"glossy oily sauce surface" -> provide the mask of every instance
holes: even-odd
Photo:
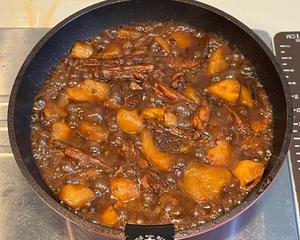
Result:
[[[177,230],[199,225],[223,215],[240,203],[260,180],[272,151],[272,107],[252,65],[237,49],[216,33],[207,33],[174,23],[157,23],[149,22],[109,29],[86,41],[80,40],[73,45],[69,53],[54,68],[36,96],[33,107],[32,122],[32,146],[35,160],[46,182],[62,204],[87,220],[112,227],[123,229],[126,223],[149,224],[174,223]]]

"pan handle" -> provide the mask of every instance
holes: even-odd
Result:
[[[157,225],[144,225],[126,224],[125,227],[125,232],[126,240],[173,240],[175,235],[175,229],[173,224]]]

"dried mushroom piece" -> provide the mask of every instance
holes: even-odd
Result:
[[[223,49],[222,47],[218,47],[213,53],[211,53],[208,64],[207,69],[207,71],[208,75],[212,75],[216,73],[220,72],[226,69],[227,67],[226,59],[225,58],[223,53]]]
[[[81,42],[79,41],[74,44],[71,50],[70,56],[76,58],[89,58],[94,52],[94,50],[91,44],[87,42]]]
[[[200,203],[210,201],[216,201],[220,196],[220,194],[224,186],[229,185],[232,179],[232,175],[230,171],[226,168],[220,167],[214,167],[207,164],[203,164],[196,162],[189,163],[184,172],[182,183],[182,188],[191,198]]]
[[[211,94],[216,96],[222,99],[232,103],[236,103],[237,99],[239,98],[240,92],[240,84],[238,80],[232,79],[225,79],[218,82],[210,84],[207,88],[207,91]]]
[[[70,207],[74,209],[82,208],[83,207],[90,201],[95,198],[95,194],[91,189],[84,185],[80,184],[75,184],[77,185],[72,184],[68,184],[64,186],[63,186],[58,195],[58,198]]]
[[[117,113],[116,121],[121,130],[125,131],[124,132],[132,134],[133,133],[138,133],[141,129],[143,125],[143,121],[142,120],[136,111],[132,110],[129,110],[122,108]]]
[[[151,131],[147,129],[143,129],[141,133],[142,150],[146,157],[150,160],[154,167],[164,171],[169,171],[171,168],[173,164],[173,160],[172,156],[168,153],[162,152],[158,150],[153,140],[153,137]]]
[[[118,222],[118,216],[113,206],[108,206],[102,213],[100,217],[100,222],[105,225],[110,226],[115,226]]]
[[[155,36],[157,37],[154,37],[154,39],[161,47],[163,49],[168,53],[170,53],[171,49],[169,43],[163,38],[159,36]]]
[[[213,166],[222,167],[227,167],[231,165],[232,161],[232,147],[230,143],[226,140],[219,140],[216,145],[215,147],[209,149],[207,153],[208,162]]]
[[[240,181],[240,186],[249,190],[255,186],[260,180],[264,172],[265,167],[263,163],[261,162],[250,160],[242,160],[238,162],[238,163],[232,171],[235,177],[237,177]]]
[[[205,101],[203,101],[203,105],[199,107],[193,115],[192,119],[192,123],[193,127],[203,131],[206,127],[208,123],[210,114],[210,108],[207,102]]]
[[[121,201],[127,201],[132,200],[139,197],[140,195],[140,191],[136,184],[131,179],[123,177],[116,177],[111,180],[110,187],[110,191],[113,197]]]

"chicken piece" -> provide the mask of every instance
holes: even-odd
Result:
[[[225,79],[218,82],[210,84],[207,88],[207,91],[211,94],[216,96],[222,99],[235,104],[240,94],[240,84],[237,80],[233,79]]]
[[[66,142],[70,136],[71,134],[71,129],[66,123],[62,122],[55,122],[54,124],[53,122],[52,129],[50,139],[52,141],[57,141]]]
[[[169,128],[176,127],[177,125],[177,119],[175,115],[176,114],[174,114],[170,112],[165,112],[164,115],[164,126],[169,127]]]
[[[164,118],[164,114],[165,112],[163,108],[159,107],[151,107],[143,109],[142,113],[141,114],[142,117],[145,118],[154,118],[158,120],[162,120]]]
[[[111,180],[110,187],[110,191],[113,197],[121,201],[127,201],[135,199],[139,197],[140,195],[140,191],[136,184],[131,179],[123,177],[116,177]]]
[[[177,47],[181,49],[181,50],[185,50],[189,48],[192,44],[193,40],[191,33],[187,32],[186,32],[178,31],[180,32],[175,32],[170,34],[168,38],[169,42],[175,42]]]
[[[116,120],[119,127],[125,132],[130,134],[137,133],[140,131],[143,125],[143,121],[142,120],[136,111],[132,110],[128,110],[123,108],[117,112],[117,115]]]
[[[200,98],[196,90],[190,85],[189,85],[184,89],[183,94],[183,95],[193,101],[198,104],[202,103],[201,102]]]
[[[108,84],[94,80],[87,79],[79,85],[71,88],[66,88],[65,92],[69,99],[71,99],[77,101],[86,101],[97,100],[102,101],[108,99],[110,95],[110,88]]]
[[[208,161],[212,166],[223,167],[227,167],[231,165],[232,161],[232,147],[230,143],[226,140],[219,140],[216,145],[216,146],[208,150],[207,155]]]
[[[100,219],[102,224],[109,226],[115,226],[117,224],[118,220],[118,216],[114,208],[112,207],[114,206],[108,206],[103,212],[101,215]]]
[[[66,116],[67,114],[63,109],[56,104],[52,102],[48,102],[46,106],[43,111],[45,116],[48,120],[61,118]]]
[[[243,85],[241,87],[239,100],[240,102],[241,103],[245,105],[250,108],[252,108],[254,105],[254,101],[249,90]]]
[[[89,58],[94,52],[94,50],[91,44],[86,42],[76,42],[73,46],[70,53],[71,57],[78,58]]]
[[[233,170],[233,175],[239,179],[240,181],[240,186],[248,190],[252,189],[260,180],[264,172],[265,167],[263,163],[261,162],[250,160],[240,160]]]
[[[151,162],[153,166],[163,171],[169,171],[171,168],[173,164],[173,159],[171,155],[170,154],[159,151],[155,145],[151,131],[147,129],[143,129],[141,133],[142,150],[145,155]]]
[[[169,43],[163,38],[159,36],[155,36],[157,37],[154,37],[154,40],[160,45],[162,49],[166,51],[167,53],[171,53],[169,52],[171,51]]]
[[[184,173],[181,188],[193,199],[199,203],[203,202],[212,201],[216,201],[219,197],[223,187],[230,184],[232,179],[232,175],[230,171],[226,168],[220,167],[214,167],[207,164],[203,164],[196,162],[190,162],[187,166]]]
[[[90,201],[94,199],[95,195],[95,194],[91,189],[84,185],[80,184],[75,184],[77,185],[72,184],[68,184],[64,186],[63,186],[58,195],[58,198],[70,207],[74,209],[82,208],[83,207]]]
[[[134,40],[139,38],[142,37],[142,33],[134,30],[130,30],[120,29],[117,33],[117,37],[123,39]]]
[[[112,42],[99,54],[99,58],[100,57],[104,59],[111,59],[119,57],[122,55],[122,47],[120,42]]]
[[[135,82],[131,81],[133,82],[130,82],[130,86],[129,86],[131,90],[142,90],[143,89],[140,85]]]
[[[222,47],[218,47],[210,56],[207,68],[207,71],[208,75],[212,75],[218,72],[220,72],[226,69],[227,67],[227,65],[226,60],[224,56]]]
[[[208,123],[210,114],[210,109],[208,103],[205,101],[203,101],[203,105],[199,107],[193,115],[192,119],[192,123],[193,127],[203,131],[206,127]]]
[[[79,129],[82,134],[88,139],[94,141],[101,142],[107,139],[109,133],[107,129],[105,129],[99,126],[93,125],[92,123],[86,122],[84,122],[79,125]]]

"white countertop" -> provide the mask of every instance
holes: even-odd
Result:
[[[300,0],[287,0],[283,1],[275,0],[253,0],[249,1],[241,0],[203,0],[203,2],[216,7],[226,12],[240,20],[251,28],[265,30],[272,36],[281,31],[300,31]],[[21,27],[28,28],[48,28],[53,26],[71,14],[87,6],[88,6],[101,1],[91,0],[0,0],[0,27],[5,28],[17,28]]]

